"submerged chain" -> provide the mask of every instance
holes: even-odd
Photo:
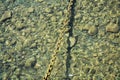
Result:
[[[65,32],[69,31],[70,28],[67,27],[69,23],[71,14],[71,6],[73,5],[73,1],[75,0],[70,0],[69,2],[67,11],[68,11],[66,14],[66,18],[64,22],[63,21],[63,26],[61,30],[60,31],[59,36],[57,40],[56,44],[52,57],[50,61],[50,63],[48,67],[48,69],[43,79],[44,80],[48,80],[49,77],[52,71],[54,63],[55,63],[56,57],[59,51],[60,47],[62,43],[63,37],[65,33]]]

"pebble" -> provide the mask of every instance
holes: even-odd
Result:
[[[2,36],[0,39],[0,43],[3,43],[5,40]]]
[[[57,20],[55,16],[52,16],[51,19],[52,22],[56,22],[56,20]]]
[[[75,37],[69,37],[70,45],[70,47],[73,47],[75,45],[76,41]]]
[[[50,8],[47,8],[46,7],[45,12],[50,13],[51,11],[51,9]]]
[[[88,25],[81,25],[80,27],[82,31],[88,31],[90,26]]]
[[[111,60],[108,62],[110,66],[112,64],[114,63],[113,60]]]
[[[20,30],[26,27],[24,25],[21,21],[18,21],[14,24],[16,25],[16,29]]]
[[[33,65],[33,68],[36,63],[36,61],[35,57],[30,57],[32,58],[28,58],[25,63],[25,67],[32,67]]]
[[[36,43],[32,43],[30,47],[31,48],[36,48],[37,46],[37,44]]]
[[[34,0],[37,2],[43,2],[45,0]]]
[[[28,10],[29,13],[31,13],[35,10],[34,9],[33,7],[29,7]]]
[[[58,16],[62,16],[64,14],[62,13],[64,12],[60,11],[56,13]]]
[[[0,22],[10,18],[12,17],[12,15],[11,11],[5,11],[0,20]]]
[[[75,19],[79,19],[81,16],[81,14],[79,12],[77,15],[76,13]]]
[[[36,69],[40,68],[40,64],[38,63],[36,63],[34,67]]]
[[[87,24],[87,25],[80,26],[82,31],[88,31],[89,36],[90,35],[94,35],[97,34],[98,30],[97,27],[93,26]]]
[[[91,26],[88,31],[89,36],[90,35],[94,35],[97,34],[98,31],[96,27],[95,26]]]
[[[114,32],[112,33],[118,32],[120,28],[117,24],[113,23],[109,23],[106,27],[106,31],[109,32]]]

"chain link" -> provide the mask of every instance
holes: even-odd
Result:
[[[65,33],[65,32],[69,31],[69,29],[71,28],[67,27],[69,23],[71,14],[71,6],[73,5],[73,1],[75,0],[70,0],[69,2],[67,11],[68,11],[66,15],[66,19],[64,20],[62,29],[60,31],[59,36],[57,40],[56,44],[52,57],[50,61],[50,63],[48,67],[48,69],[43,79],[44,80],[48,80],[49,77],[52,71],[54,63],[55,63],[56,57],[58,53],[62,43],[63,37]]]

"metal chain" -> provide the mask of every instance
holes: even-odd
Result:
[[[70,28],[67,27],[69,23],[71,14],[71,6],[73,5],[73,1],[75,0],[70,0],[69,2],[67,11],[68,11],[66,15],[66,18],[63,24],[63,26],[61,30],[60,29],[59,37],[58,37],[54,51],[54,52],[50,61],[50,63],[48,67],[48,69],[43,79],[44,80],[48,80],[49,77],[52,71],[54,63],[55,63],[56,57],[58,53],[62,43],[63,37],[65,33],[65,32],[69,31]]]

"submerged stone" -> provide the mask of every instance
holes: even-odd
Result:
[[[109,23],[106,27],[106,31],[109,32],[118,32],[120,28],[117,24],[111,23]]]
[[[5,11],[0,20],[0,22],[10,18],[12,17],[12,15],[11,11]]]
[[[97,34],[98,31],[96,27],[95,26],[91,26],[89,29],[88,33],[89,35],[93,35]]]
[[[25,67],[34,67],[34,66],[36,62],[36,61],[35,57],[30,57],[32,58],[28,58],[25,63]]]

